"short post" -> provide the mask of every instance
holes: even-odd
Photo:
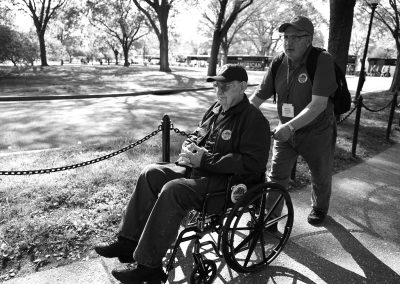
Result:
[[[162,122],[162,128],[161,126],[162,134],[162,162],[170,162],[170,136],[171,122],[169,117],[166,113],[163,117]]]
[[[360,121],[361,111],[363,98],[361,94],[357,99],[356,97],[356,103],[357,107],[356,114],[354,130],[353,137],[352,152],[352,156],[355,157],[356,157],[356,150],[358,137],[358,133]]]
[[[394,116],[396,105],[397,107],[397,103],[398,91],[394,92],[392,103],[390,111],[388,124],[386,134],[386,140],[389,140]]]
[[[297,158],[292,168],[291,172],[290,179],[294,182],[296,178],[296,174],[297,162]]]

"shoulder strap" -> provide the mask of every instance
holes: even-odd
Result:
[[[271,64],[271,72],[273,84],[273,103],[276,103],[276,93],[275,84],[275,80],[277,73],[278,69],[282,62],[285,55],[285,53],[281,53],[281,54],[274,58],[274,59]]]
[[[311,83],[313,83],[314,77],[316,70],[317,65],[318,57],[325,49],[317,47],[312,47],[308,56],[306,64],[307,71],[310,77]]]

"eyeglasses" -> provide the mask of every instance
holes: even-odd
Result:
[[[310,35],[284,35],[284,41],[290,41],[288,40],[295,42],[299,42],[303,37],[307,37]]]
[[[219,89],[223,91],[224,92],[228,91],[234,83],[225,83],[215,82],[213,85],[213,86],[215,89]]]

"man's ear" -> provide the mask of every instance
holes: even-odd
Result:
[[[247,82],[243,81],[240,83],[242,92],[244,92],[247,88]]]

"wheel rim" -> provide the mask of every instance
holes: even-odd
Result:
[[[216,275],[217,269],[215,262],[211,260],[204,260],[203,263],[203,267],[205,268],[202,268],[201,264],[197,264],[192,272],[191,276],[191,280],[190,283],[194,284],[198,284],[202,283],[205,284],[212,283]]]
[[[293,210],[290,198],[286,192],[280,191],[277,199],[269,211],[266,210],[266,200],[264,192],[259,190],[235,206],[233,213],[228,216],[223,232],[222,242],[222,250],[227,263],[230,267],[238,272],[250,272],[257,271],[273,261],[283,248],[287,241],[290,234],[293,222]],[[285,205],[283,207],[282,214],[274,216],[277,206],[282,199]],[[271,231],[276,225],[278,229],[278,232]]]

